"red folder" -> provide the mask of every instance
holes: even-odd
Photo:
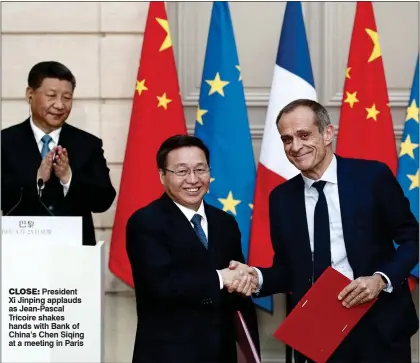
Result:
[[[356,324],[371,307],[376,301],[376,300],[349,308],[344,307],[338,299],[339,292],[352,281],[334,269],[329,267],[320,277],[312,287],[304,296],[280,326],[274,334],[275,337],[317,363],[325,363]]]
[[[256,349],[249,331],[241,313],[237,311],[234,318],[235,322],[236,337],[237,343],[237,347],[238,363],[261,363]]]

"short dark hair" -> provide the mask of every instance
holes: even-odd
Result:
[[[45,61],[36,64],[33,66],[28,75],[28,86],[34,90],[38,89],[41,85],[45,78],[52,78],[67,81],[72,84],[72,89],[74,90],[76,86],[76,80],[73,74],[67,67],[60,63],[55,61]]]
[[[315,124],[318,128],[320,133],[322,134],[327,125],[331,124],[331,122],[327,110],[319,103],[313,100],[307,99],[298,99],[291,102],[282,109],[276,119],[276,126],[278,126],[278,123],[283,114],[289,113],[293,111],[299,107],[306,107],[312,110],[314,114],[314,118]]]
[[[158,168],[162,170],[166,169],[167,163],[167,155],[173,150],[184,147],[197,147],[201,149],[205,154],[208,166],[210,166],[210,154],[209,150],[206,146],[202,141],[202,140],[194,136],[186,135],[175,135],[165,140],[161,145],[157,153],[156,158]]]

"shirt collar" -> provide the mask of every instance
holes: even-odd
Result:
[[[322,180],[330,183],[337,184],[337,160],[335,155],[333,153],[333,157],[328,167],[324,173],[319,180]],[[309,189],[312,185],[314,183],[317,181],[306,177],[302,174],[301,174],[305,184],[306,189]]]
[[[35,124],[32,119],[32,117],[30,117],[30,124],[36,140],[36,141],[38,145],[40,143],[43,136],[47,134],[43,131],[37,126]],[[55,130],[54,130],[48,134],[52,139],[56,146],[58,144],[60,133],[62,128],[61,127]]]
[[[202,201],[198,210],[196,211],[192,209],[186,207],[174,201],[173,201],[179,208],[188,220],[188,221],[192,221],[191,220],[195,214],[199,214],[202,218],[202,219],[206,221],[206,216],[204,206],[204,202]]]

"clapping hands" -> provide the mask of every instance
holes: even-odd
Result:
[[[45,156],[40,165],[37,172],[37,179],[42,178],[45,184],[50,178],[52,169],[60,181],[64,184],[68,183],[71,175],[71,169],[69,163],[68,153],[66,149],[61,146],[56,146]]]

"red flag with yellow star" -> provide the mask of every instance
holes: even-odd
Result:
[[[338,155],[346,157],[377,160],[386,164],[396,176],[397,171],[398,159],[391,113],[379,39],[374,14],[372,2],[358,2],[357,4],[345,80],[337,140],[336,151]],[[409,281],[410,291],[415,287],[415,279],[410,276]]]
[[[163,188],[160,182],[156,162],[156,154],[162,142],[170,136],[187,133],[185,120],[178,81],[168,21],[164,2],[150,2],[143,42],[135,92],[134,93],[132,111],[116,211],[110,248],[109,267],[113,274],[129,285],[133,286],[132,272],[126,251],[126,225],[129,218],[136,210],[148,204],[163,193]]]
[[[375,20],[373,7],[371,2],[358,2],[356,12],[350,48],[341,108],[336,150],[339,155],[347,157],[376,160],[386,163],[395,175],[397,168],[397,153],[391,113],[380,45]]]

